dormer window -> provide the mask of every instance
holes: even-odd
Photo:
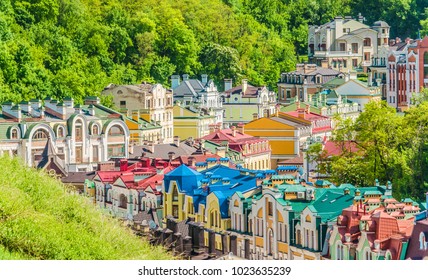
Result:
[[[99,133],[99,126],[95,124],[92,126],[92,135],[98,135]]]
[[[57,133],[57,137],[60,138],[64,137],[64,128],[62,127],[58,127]]]
[[[13,128],[11,131],[11,139],[15,139],[14,140],[18,139],[18,130],[17,128]]]

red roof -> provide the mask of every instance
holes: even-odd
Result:
[[[332,141],[327,141],[324,146],[324,150],[326,151],[328,156],[339,156],[343,154],[342,145],[342,143],[340,143]],[[356,143],[348,141],[344,142],[343,143],[343,149],[344,149],[353,153],[359,151],[358,147],[357,147]]]
[[[203,139],[216,143],[220,144],[225,141],[227,141],[230,148],[236,151],[241,152],[244,150],[244,146],[248,144],[255,144],[264,142],[268,142],[268,140],[263,138],[254,137],[254,136],[242,133],[236,127],[234,132],[232,128],[227,128],[229,129],[224,129],[215,131],[208,135],[203,137]],[[270,147],[268,150],[263,150],[253,154],[260,153],[270,152]]]

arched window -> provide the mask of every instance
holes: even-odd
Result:
[[[57,137],[60,138],[64,137],[64,128],[60,126],[59,128],[58,126],[57,133]]]
[[[273,241],[274,243],[273,237],[273,233],[272,229],[269,229],[268,232],[268,255],[272,255],[273,253]]]
[[[45,130],[41,129],[38,130],[34,133],[33,138],[35,140],[44,140],[48,139],[48,134]]]
[[[173,201],[178,201],[178,191],[176,187],[175,188],[174,186],[173,191],[172,197],[173,195]]]
[[[11,131],[11,139],[18,139],[18,130],[17,128],[13,128]]]
[[[82,141],[83,137],[83,124],[81,120],[77,120],[75,123],[75,140],[78,141]]]
[[[92,127],[92,135],[98,135],[99,133],[99,126],[96,124],[95,123]]]
[[[111,127],[108,133],[109,136],[124,135],[124,131],[121,126],[115,125]]]
[[[121,194],[119,200],[119,207],[121,208],[125,208],[126,210],[127,206],[127,199],[125,195],[123,194]]]

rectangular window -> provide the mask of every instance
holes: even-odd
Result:
[[[352,59],[352,61],[353,67],[357,67],[358,65],[358,60],[356,59]]]
[[[340,43],[339,45],[340,51],[346,51],[346,43]]]
[[[272,202],[268,202],[268,215],[271,216],[273,215],[273,206]]]
[[[347,60],[343,60],[343,67],[346,68],[347,68]]]
[[[82,127],[80,126],[76,126],[75,129],[75,140],[78,141],[82,141]]]
[[[366,61],[370,61],[370,52],[365,52],[364,55],[364,60]]]
[[[178,218],[178,207],[177,205],[173,205],[172,208],[172,214],[174,218]]]
[[[291,90],[287,89],[286,92],[287,99],[291,98]]]
[[[79,146],[75,148],[75,153],[76,163],[81,163],[82,161],[82,148],[83,147]]]
[[[98,151],[98,145],[94,145],[92,149],[92,162],[97,162],[99,161],[98,154],[99,154]]]
[[[358,43],[352,43],[352,53],[358,53]]]
[[[120,101],[120,108],[126,108],[126,101],[122,101],[124,100]]]

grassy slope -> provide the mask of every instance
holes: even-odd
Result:
[[[94,259],[98,260],[111,259],[169,259],[173,258],[160,247],[153,247],[134,236],[128,229],[123,227],[115,220],[102,214],[88,199],[65,191],[61,183],[47,175],[43,172],[24,167],[19,160],[0,156],[0,259],[58,259],[62,260],[77,259]]]

